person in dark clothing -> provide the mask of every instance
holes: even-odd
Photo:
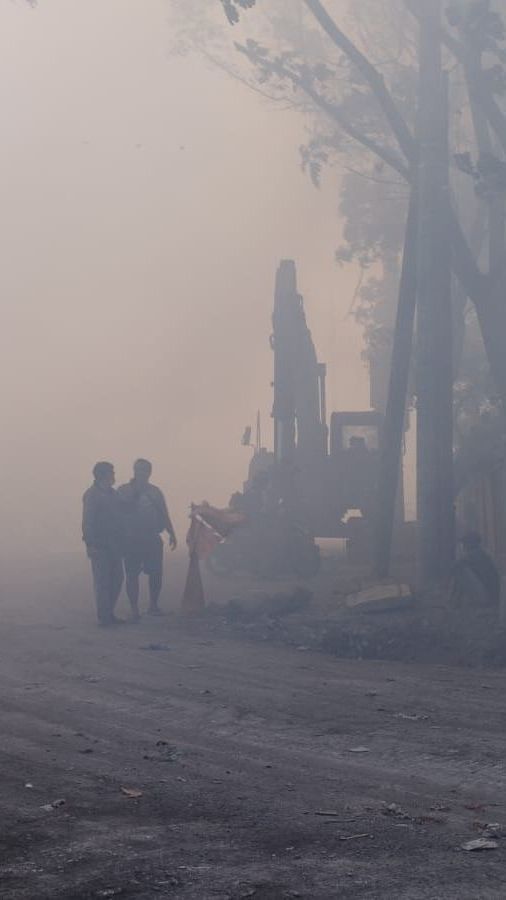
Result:
[[[139,621],[139,580],[142,573],[149,576],[150,605],[148,612],[153,615],[160,615],[159,601],[163,576],[163,542],[160,534],[166,531],[169,535],[170,548],[175,551],[177,544],[176,536],[170,517],[164,495],[160,489],[150,483],[152,465],[148,460],[140,459],[134,463],[134,476],[132,480],[118,489],[118,494],[123,513],[126,534],[125,555],[126,588],[132,611],[132,621]]]
[[[98,623],[103,626],[110,626],[121,622],[115,615],[115,607],[120,594],[123,582],[123,555],[122,522],[118,496],[113,487],[115,480],[114,466],[108,462],[98,462],[93,469],[94,483],[83,495],[83,518],[82,522],[83,538],[92,567]]]
[[[468,532],[461,540],[463,551],[463,557],[456,563],[455,572],[457,576],[469,570],[483,587],[488,603],[498,608],[500,603],[501,579],[497,566],[491,556],[483,549],[481,536],[476,532]]]

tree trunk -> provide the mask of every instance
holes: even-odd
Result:
[[[504,288],[505,256],[505,197],[500,191],[493,196],[488,197],[488,262],[489,284],[486,294],[477,305],[477,314],[488,359],[492,374],[506,410],[506,362],[503,343],[506,339],[506,298]],[[480,158],[494,155],[494,145],[491,137],[488,117],[482,105],[482,53],[473,49],[471,41],[466,48],[466,56],[465,71],[473,125]],[[475,253],[476,259],[480,255]]]
[[[399,296],[392,352],[388,396],[381,445],[378,480],[374,543],[374,572],[379,577],[385,577],[389,574],[396,504],[401,468],[401,461],[406,409],[406,401],[412,353],[416,295],[417,240],[418,211],[415,191],[410,197],[406,228]]]
[[[425,0],[420,17],[419,154],[418,176],[419,204],[418,252],[417,387],[417,476],[418,532],[417,551],[418,579],[421,586],[433,584],[448,575],[454,558],[455,542],[453,483],[453,396],[450,223],[449,218],[448,81],[442,70],[441,42],[441,0]]]
[[[495,279],[491,290],[485,298],[483,303],[477,306],[477,314],[487,356],[495,384],[502,401],[503,409],[506,413],[506,277]]]

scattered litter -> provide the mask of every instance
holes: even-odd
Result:
[[[421,825],[426,824],[443,824],[446,820],[441,817],[430,815],[425,814],[418,817],[414,820],[416,823]]]
[[[399,818],[401,819],[410,820],[411,818],[399,805],[395,803],[387,804],[383,804],[382,814],[389,817]]]
[[[41,806],[41,809],[48,812],[55,810],[64,806],[66,802],[65,799],[57,799],[51,803]]]
[[[414,597],[409,586],[395,583],[395,584],[374,586],[348,596],[345,601],[347,608],[368,612],[385,612],[405,607],[410,603],[414,601]]]
[[[124,889],[120,887],[118,888],[108,888],[100,890],[96,892],[95,897],[100,898],[112,898],[120,895],[124,893]]]
[[[506,837],[506,826],[499,823],[486,823],[481,829],[484,837],[493,839],[498,838],[502,838]]]
[[[212,691],[208,689],[205,689],[199,692],[203,695],[211,695],[212,693]]]
[[[26,783],[25,786],[26,789],[33,789],[34,785],[31,783]]]
[[[209,871],[212,867],[208,865],[201,865],[197,866],[191,865],[182,865],[178,866],[178,870],[195,871]]]
[[[396,713],[395,717],[401,719],[411,721],[426,721],[430,718],[428,715],[412,714],[401,713]]]
[[[477,811],[481,812],[485,810],[487,808],[485,804],[481,803],[473,803],[469,804],[464,804],[464,808],[471,811]]]
[[[461,845],[461,849],[465,851],[472,852],[477,852],[481,851],[494,850],[498,848],[498,841],[482,838],[469,841]]]
[[[340,812],[319,810],[319,811],[314,812],[316,816],[333,818],[342,816]]]
[[[163,760],[170,762],[176,762],[182,755],[181,751],[178,750],[177,747],[171,746],[173,745],[166,744],[164,748],[164,753]]]
[[[443,802],[437,802],[429,808],[431,811],[444,812],[449,812],[451,811],[451,807],[447,805]]]
[[[349,752],[352,753],[367,753],[371,752],[369,747],[362,746],[357,746],[359,747],[349,748]]]
[[[145,650],[152,651],[170,651],[171,647],[167,644],[161,643],[151,643],[143,646],[139,649]]]
[[[368,838],[373,838],[374,836],[370,833],[360,833],[362,834],[357,834],[349,836],[341,836],[339,839],[344,842],[361,839]]]
[[[111,898],[122,895],[124,892],[123,888],[107,888],[96,892],[95,897],[98,898]]]
[[[143,792],[136,788],[121,787],[121,791],[124,795],[130,799],[138,799],[143,796]]]

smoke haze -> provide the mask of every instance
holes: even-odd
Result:
[[[180,531],[190,501],[205,498],[221,504],[244,478],[249,452],[239,445],[242,430],[261,407],[266,438],[270,444],[271,356],[268,344],[275,268],[282,257],[296,258],[302,293],[320,357],[330,363],[329,408],[368,408],[367,374],[360,359],[361,334],[348,313],[354,290],[353,273],[340,271],[332,259],[339,240],[337,172],[318,193],[300,171],[297,147],[304,140],[304,123],[292,113],[274,110],[260,97],[193,58],[170,57],[169,4],[164,0],[45,0],[33,11],[20,2],[4,2],[0,9],[0,91],[4,125],[1,145],[2,249],[0,284],[4,326],[2,330],[2,555],[33,554],[79,549],[80,499],[96,459],[114,460],[119,482],[129,478],[132,459],[141,454],[154,460],[154,481],[166,489]]]

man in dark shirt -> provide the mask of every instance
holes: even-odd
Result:
[[[131,604],[133,621],[139,621],[139,581],[141,573],[148,575],[150,598],[149,614],[160,615],[159,600],[162,585],[163,571],[163,544],[161,535],[165,530],[169,535],[170,548],[175,551],[177,544],[176,536],[170,517],[164,495],[160,489],[150,483],[152,465],[148,460],[140,459],[134,463],[134,478],[117,490],[124,517],[126,537],[125,564],[127,594]]]
[[[83,537],[92,566],[98,621],[101,626],[117,625],[121,620],[117,619],[114,613],[115,607],[120,594],[123,582],[123,568],[122,555],[123,551],[122,522],[118,496],[113,487],[115,480],[114,466],[108,462],[98,462],[93,469],[94,483],[85,493],[83,499],[83,519],[82,523]]]

